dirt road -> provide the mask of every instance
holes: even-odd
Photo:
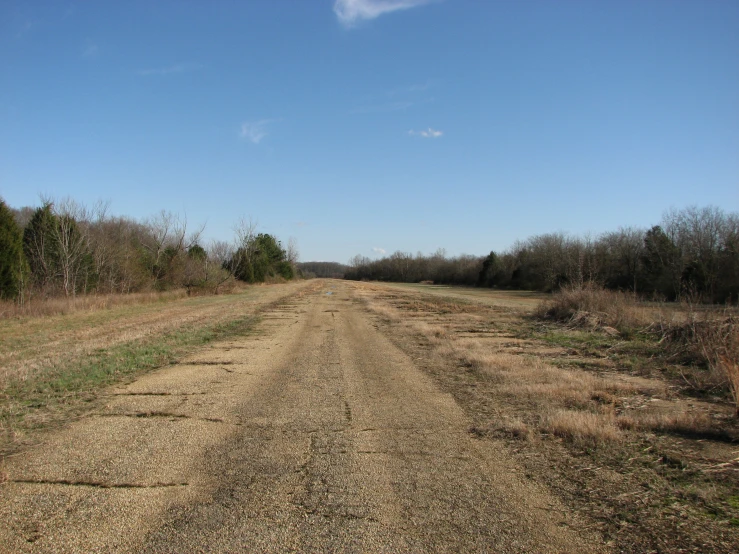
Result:
[[[414,361],[393,345],[358,301],[352,283],[326,281],[325,286],[269,312],[252,335],[213,345],[178,363],[123,387],[110,390],[104,408],[52,436],[44,444],[5,461],[6,480],[0,487],[0,550],[7,552],[585,552],[601,550],[596,538],[577,531],[578,520],[544,489],[532,483],[493,441],[474,439],[462,410],[414,365]]]

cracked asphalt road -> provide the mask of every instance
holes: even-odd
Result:
[[[603,550],[597,538],[578,531],[577,520],[549,492],[530,481],[494,441],[472,438],[462,409],[393,344],[357,300],[352,283],[326,281],[321,289],[289,301],[266,315],[253,334],[212,345],[187,359],[122,387],[109,390],[104,408],[50,436],[44,444],[6,461],[7,481],[0,486],[0,550],[6,552],[587,552]]]

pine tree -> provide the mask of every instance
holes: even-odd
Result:
[[[680,251],[666,234],[660,226],[655,226],[646,232],[644,240],[644,251],[642,257],[642,262],[645,274],[645,290],[663,295],[669,300],[674,300],[680,294]]]
[[[48,203],[35,211],[23,234],[23,249],[30,268],[32,282],[42,290],[47,291],[53,284],[58,272],[58,260],[56,238],[58,224],[56,216],[52,213],[52,205]]]
[[[28,271],[23,251],[22,231],[15,221],[12,213],[4,201],[0,200],[0,298],[7,299],[17,299],[22,291],[24,277]]]

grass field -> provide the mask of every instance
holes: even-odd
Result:
[[[548,295],[410,285],[357,284],[368,308],[391,327],[397,343],[433,375],[441,388],[451,393],[473,422],[470,431],[483,440],[503,441],[527,470],[527,474],[558,493],[573,508],[591,519],[595,528],[623,551],[731,551],[739,542],[739,423],[726,385],[698,388],[696,378],[710,369],[685,363],[666,349],[657,334],[646,331],[623,334],[602,326],[575,325],[538,318],[540,302],[550,300]],[[655,321],[685,321],[685,307],[648,305],[640,307],[640,316]]]

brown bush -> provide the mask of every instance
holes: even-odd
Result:
[[[621,333],[627,334],[649,323],[634,298],[626,293],[604,289],[592,283],[576,287],[566,287],[553,294],[551,298],[541,303],[535,313],[539,318],[565,322],[576,327],[599,328],[609,327],[617,329]]]
[[[696,384],[705,388],[728,387],[736,404],[737,414],[739,416],[739,317],[728,309],[718,311],[714,310],[693,311],[684,322],[661,323],[659,329],[661,342],[672,357],[684,363],[695,364],[706,367],[709,371],[701,376],[701,382]],[[697,379],[694,374],[691,379]]]

